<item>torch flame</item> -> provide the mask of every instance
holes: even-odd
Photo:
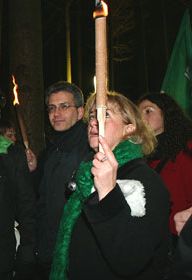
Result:
[[[13,105],[16,106],[14,105],[19,104],[18,95],[18,84],[16,82],[14,75],[12,75],[12,79],[14,87],[13,88],[14,98]]]
[[[96,1],[96,8],[94,12],[93,13],[93,18],[102,17],[107,17],[108,15],[108,8],[107,4],[103,1]]]

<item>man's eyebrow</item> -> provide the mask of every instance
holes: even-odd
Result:
[[[56,104],[52,103],[47,104],[49,105],[47,106],[54,105],[52,106],[63,104],[69,104],[71,102],[65,101],[61,102]]]

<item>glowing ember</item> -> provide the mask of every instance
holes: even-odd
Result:
[[[107,5],[104,1],[100,1],[96,4],[96,8],[94,12],[93,13],[93,18],[102,17],[106,17],[108,14],[108,9]]]
[[[19,104],[18,95],[18,86],[15,79],[14,75],[12,75],[12,79],[14,87],[13,89],[14,97],[13,105],[16,106],[14,105]]]

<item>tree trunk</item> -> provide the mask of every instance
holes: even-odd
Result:
[[[41,1],[37,0],[9,0],[9,45],[10,51],[9,53],[10,61],[9,65],[10,69],[10,80],[13,73],[19,86],[19,94],[20,108],[23,114],[28,136],[30,141],[30,145],[36,154],[43,148],[44,144],[44,105],[43,82],[42,57],[42,41],[41,18]],[[12,83],[10,89],[10,94],[12,94]]]

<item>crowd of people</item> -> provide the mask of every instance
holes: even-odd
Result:
[[[0,279],[5,280],[82,280],[98,279],[165,280],[192,279],[191,261],[192,257],[192,238],[191,234],[192,222],[192,122],[184,113],[174,99],[165,94],[155,93],[142,96],[136,105],[121,93],[107,92],[107,104],[105,123],[105,137],[99,136],[95,93],[90,95],[84,108],[84,98],[81,89],[73,83],[60,81],[49,86],[44,97],[52,133],[52,137],[48,147],[44,150],[41,156],[37,158],[31,149],[26,149],[18,143],[14,126],[11,122],[1,119],[0,126]],[[98,149],[102,146],[102,152]]]

